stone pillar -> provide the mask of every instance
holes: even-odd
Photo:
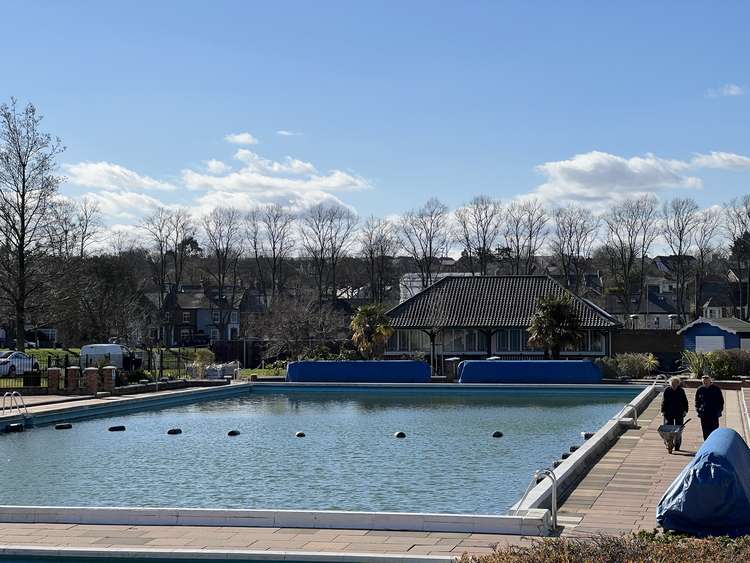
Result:
[[[47,370],[48,380],[48,394],[52,395],[56,395],[60,393],[60,379],[62,374],[60,368],[50,368]]]
[[[80,372],[80,366],[69,366],[66,370],[66,383],[65,390],[67,393],[74,394],[78,391]]]
[[[85,390],[86,394],[90,395],[94,395],[97,393],[98,387],[99,372],[98,368],[94,367],[89,367],[84,369],[84,378]]]
[[[116,368],[115,366],[104,366],[102,369],[102,376],[101,391],[112,392],[115,386]]]

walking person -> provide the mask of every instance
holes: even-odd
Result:
[[[689,402],[683,387],[682,388],[680,378],[675,376],[669,379],[669,384],[665,389],[662,396],[661,411],[664,418],[664,424],[675,425],[682,425],[689,408]],[[674,446],[675,450],[680,450],[681,444],[681,434],[678,434],[675,439]]]
[[[695,400],[696,410],[701,421],[704,441],[712,432],[719,427],[719,418],[721,417],[724,406],[724,400],[720,388],[714,384],[712,378],[705,374],[702,378],[702,386],[696,391]]]

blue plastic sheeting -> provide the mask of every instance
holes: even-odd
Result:
[[[290,363],[287,368],[286,381],[290,382],[357,383],[430,383],[430,368],[426,363],[418,361],[407,361],[395,360],[393,361],[303,361]]]
[[[689,465],[684,469],[667,490],[657,506],[657,521],[663,528],[701,536],[718,535],[738,536],[750,533],[750,449],[737,432],[728,428],[721,428],[712,432]]]
[[[592,384],[601,383],[602,379],[601,369],[589,360],[527,360],[523,361],[499,360],[480,361],[476,360],[468,360],[460,363],[458,367],[459,383],[507,383],[530,384]]]

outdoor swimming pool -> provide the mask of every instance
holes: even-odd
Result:
[[[276,386],[238,397],[76,422],[69,431],[44,427],[0,436],[0,505],[206,507],[432,512],[497,514],[505,512],[521,495],[533,471],[549,465],[572,445],[581,443],[580,431],[595,431],[642,389],[635,387],[601,387],[561,389],[443,390],[352,389],[301,391],[282,391]],[[107,432],[108,426],[126,424],[127,432]],[[169,436],[167,429],[181,427],[182,435]],[[405,431],[406,439],[394,439],[395,431]],[[241,436],[227,437],[228,430],[241,430]],[[495,430],[503,431],[503,438],[490,437]],[[294,437],[297,431],[305,431],[305,438]]]

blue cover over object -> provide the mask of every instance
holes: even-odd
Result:
[[[468,360],[460,363],[458,367],[459,383],[507,383],[530,384],[591,384],[602,383],[602,372],[593,362],[586,360]]]
[[[737,536],[750,533],[750,450],[738,432],[728,428],[719,428],[711,433],[692,461],[670,485],[657,506],[657,522],[665,529],[688,533],[700,536],[717,535]]]
[[[357,383],[429,383],[431,375],[429,365],[419,361],[403,360],[384,361],[375,360],[371,361],[306,361],[292,362],[287,366],[286,382]]]

